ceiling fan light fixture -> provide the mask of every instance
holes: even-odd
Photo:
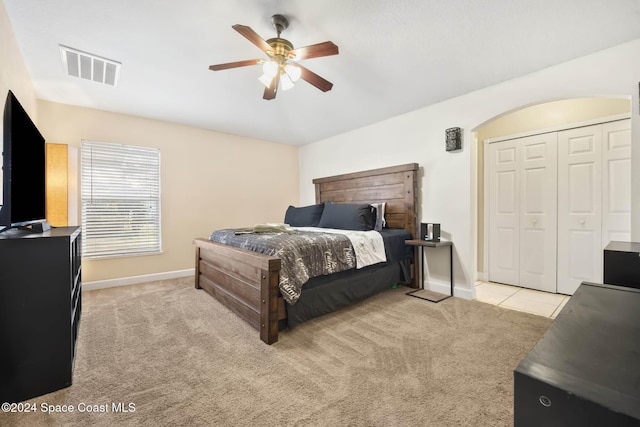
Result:
[[[298,66],[293,64],[287,63],[284,67],[284,71],[290,80],[294,83],[298,81],[301,75],[301,70]]]
[[[278,64],[274,61],[265,61],[263,65],[263,71],[264,75],[270,78],[271,78],[275,77],[278,73],[279,69],[279,64]]]
[[[266,74],[264,74],[257,79],[267,88],[269,88],[274,77],[273,76],[269,76]]]
[[[280,80],[279,85],[282,90],[286,90],[291,89],[294,85],[294,83],[288,74],[284,72],[280,74]]]

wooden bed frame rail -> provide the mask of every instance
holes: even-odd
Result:
[[[268,344],[275,343],[278,339],[279,306],[284,310],[284,304],[280,295],[278,284],[281,259],[239,248],[224,245],[204,239],[195,239],[194,243],[196,247],[196,260],[195,288],[205,290],[255,328],[260,331],[261,340]]]

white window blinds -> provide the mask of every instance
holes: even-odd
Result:
[[[83,257],[117,256],[161,252],[160,201],[160,154],[159,149],[89,141],[83,141],[81,148],[81,181],[83,252]]]

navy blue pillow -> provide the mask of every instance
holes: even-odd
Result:
[[[326,203],[318,227],[351,230],[366,231],[373,230],[375,225],[375,209],[369,204]]]
[[[322,215],[324,207],[324,203],[320,204],[300,207],[289,206],[285,214],[284,222],[293,227],[317,227]]]

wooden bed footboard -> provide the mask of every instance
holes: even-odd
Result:
[[[278,319],[286,317],[284,302],[280,294],[278,284],[281,259],[239,248],[224,245],[204,239],[195,239],[194,243],[196,247],[196,265],[195,284],[196,289],[203,289],[259,331],[261,340],[268,344],[274,344],[278,339]]]

